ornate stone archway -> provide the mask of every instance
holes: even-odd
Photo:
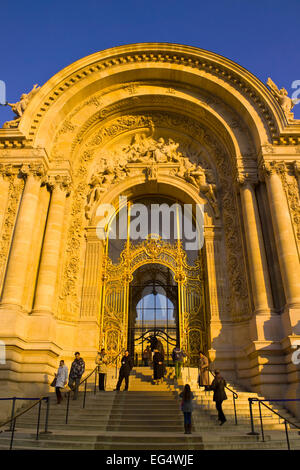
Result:
[[[296,396],[300,375],[291,360],[293,340],[299,337],[299,167],[300,126],[291,113],[291,102],[283,98],[270,81],[269,89],[246,70],[228,59],[197,48],[168,44],[137,44],[103,51],[78,61],[60,72],[15,108],[18,118],[0,130],[0,217],[2,236],[0,249],[2,297],[1,309],[3,338],[7,343],[8,372],[15,382],[38,382],[43,389],[44,376],[53,371],[59,355],[70,358],[75,349],[81,349],[91,367],[99,338],[102,279],[103,245],[96,236],[96,205],[109,202],[117,208],[119,195],[166,194],[185,203],[203,202],[206,208],[204,256],[208,287],[205,295],[210,315],[211,359],[233,379],[262,392]],[[21,363],[26,365],[27,375],[17,371]],[[283,391],[282,381],[288,384]]]

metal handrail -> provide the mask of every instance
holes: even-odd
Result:
[[[238,423],[237,415],[236,404],[236,400],[238,399],[238,395],[237,392],[236,392],[226,385],[225,384],[225,388],[232,393],[233,399],[234,412],[235,418],[235,425],[239,424]],[[208,368],[209,371],[213,376],[215,379],[215,374],[211,371],[209,365]]]
[[[87,381],[94,373],[95,375],[94,388],[94,394],[96,394],[97,384],[97,374],[99,365],[95,365],[97,366],[89,373],[87,377],[86,377],[79,383],[78,388],[84,383],[84,388],[83,401],[82,408],[85,408],[86,400],[87,385]],[[67,400],[66,415],[65,420],[65,424],[68,424],[69,420],[70,399],[71,390],[68,391]],[[117,360],[120,355],[125,351],[121,350],[118,354],[117,356],[107,363],[107,365],[112,364],[116,361],[116,368],[117,366]]]
[[[269,410],[275,414],[281,419],[284,420],[286,438],[287,442],[288,450],[290,450],[290,443],[288,433],[287,423],[300,430],[300,426],[295,423],[284,417],[279,413],[268,406],[265,402],[299,402],[300,399],[268,399],[264,400],[253,397],[248,397],[250,413],[251,425],[251,431],[248,435],[257,435],[260,433],[255,432],[254,425],[252,405],[253,405],[253,402],[258,402],[259,406],[259,411],[261,430],[263,443],[265,440],[263,425],[263,417],[261,411],[261,405],[265,406]]]
[[[40,432],[39,431],[40,426],[41,404],[44,399],[47,403],[47,407],[45,420],[45,424],[44,433],[49,433],[48,428],[49,411],[50,403],[49,397],[33,398],[14,397],[10,398],[0,398],[0,400],[13,400],[12,410],[12,414],[11,418],[0,424],[0,428],[10,423],[11,425],[8,431],[12,433],[11,437],[9,450],[12,450],[15,431],[16,420],[23,415],[32,409],[37,405],[39,405],[38,416],[36,435],[36,440],[38,440]],[[36,400],[34,403],[24,410],[14,415],[15,405],[16,400],[24,400],[22,401],[31,400]]]
[[[225,388],[232,393],[233,399],[235,422],[236,426],[238,423],[237,413],[236,406],[236,400],[238,399],[238,395],[237,392],[236,392],[226,385]],[[188,373],[189,379],[190,381],[190,356],[186,354],[186,356],[189,360],[187,365],[188,369]],[[211,373],[214,378],[215,378],[215,375],[210,368],[210,365],[208,365],[208,372]]]

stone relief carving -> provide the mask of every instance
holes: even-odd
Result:
[[[85,207],[86,218],[90,219],[92,210],[95,203],[100,199],[101,193],[105,192],[110,185],[119,182],[128,176],[131,172],[132,168],[128,168],[128,164],[142,164],[146,166],[144,172],[148,180],[157,180],[160,164],[172,163],[174,168],[167,169],[169,173],[171,169],[173,175],[183,179],[194,186],[202,193],[206,196],[214,209],[216,217],[219,217],[219,212],[216,195],[216,187],[213,171],[208,169],[203,169],[201,165],[192,162],[178,150],[179,144],[170,138],[166,141],[162,136],[156,140],[151,137],[147,137],[144,133],[138,134],[138,133],[133,136],[130,144],[107,155],[102,156],[100,164],[93,175],[89,184],[90,188],[87,198],[87,203]]]
[[[8,194],[9,192],[8,203],[6,208],[3,226],[0,228],[2,232],[0,247],[0,282],[2,282],[9,251],[14,225],[16,220],[16,216],[22,192],[24,188],[24,179],[18,177],[20,169],[11,165],[1,164],[0,169],[1,177],[9,183]]]
[[[19,102],[15,103],[7,103],[7,105],[11,107],[12,111],[15,113],[16,117],[11,121],[4,123],[3,128],[14,128],[18,127],[20,120],[30,101],[38,91],[40,88],[36,83],[33,88],[29,93],[25,94],[25,93],[21,95],[20,100]]]
[[[90,184],[86,183],[88,166],[100,144],[118,135],[133,129],[137,132],[139,128],[147,129],[151,136],[154,128],[165,127],[173,128],[191,136],[201,143],[215,156],[221,188],[218,200],[221,200],[226,249],[227,266],[231,289],[225,302],[235,321],[243,320],[250,316],[250,309],[244,261],[241,255],[243,251],[241,243],[239,222],[236,217],[237,210],[235,190],[232,180],[232,164],[229,158],[212,135],[198,123],[190,118],[160,112],[147,115],[132,115],[120,117],[102,129],[84,145],[74,172],[74,192],[72,196],[72,208],[70,216],[71,221],[67,236],[67,257],[65,263],[61,299],[73,298],[75,303],[79,304],[80,289],[78,283],[78,279],[80,267],[80,255],[83,240],[84,212],[89,216],[89,210],[88,205],[101,196],[102,188],[106,190],[111,183],[119,178],[126,178],[126,162],[128,162],[128,151],[126,159],[120,161],[120,166],[115,171],[120,174],[117,177],[114,169],[104,170],[106,163],[104,159],[100,166],[99,177]],[[158,158],[170,158],[161,151],[161,147],[171,143],[160,141],[161,146],[158,153],[151,153],[145,141],[141,146],[146,156],[153,155],[145,165],[145,169],[149,168],[151,159],[155,165],[165,165],[152,160]],[[207,184],[216,184],[213,180],[213,174],[209,174],[209,168],[204,168]],[[171,140],[176,160],[178,148]],[[177,165],[179,169],[181,164],[174,162],[167,162],[168,165]],[[136,153],[133,158],[142,158],[140,154]],[[195,181],[199,184],[194,175]]]

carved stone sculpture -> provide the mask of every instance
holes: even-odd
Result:
[[[11,107],[12,111],[14,112],[16,116],[13,121],[9,121],[4,124],[3,127],[5,128],[9,128],[18,127],[20,120],[30,101],[40,88],[37,84],[35,84],[32,90],[28,93],[27,94],[23,93],[20,98],[20,101],[15,103],[7,103],[7,105]]]
[[[294,100],[289,97],[288,98],[288,93],[286,89],[284,88],[279,89],[276,85],[271,79],[270,76],[267,81],[267,85],[268,85],[272,93],[275,97],[288,117],[290,117],[291,111],[298,100]]]

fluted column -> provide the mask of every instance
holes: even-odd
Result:
[[[273,306],[272,294],[268,269],[262,232],[255,192],[252,183],[248,181],[242,175],[239,179],[240,187],[240,192],[245,234],[250,273],[255,313],[269,313]]]
[[[68,187],[66,180],[56,179],[56,180],[49,183],[53,186],[48,217],[47,222],[39,272],[33,313],[40,312],[53,312],[53,306],[60,255],[60,249],[63,227],[66,198],[66,194]]]
[[[283,283],[287,304],[290,307],[300,307],[300,267],[297,249],[288,205],[285,192],[283,186],[281,176],[284,176],[285,168],[284,163],[272,162],[268,162],[263,165],[269,201],[272,220],[276,243]]]
[[[21,172],[28,175],[27,177],[18,215],[9,258],[4,286],[2,300],[2,304],[8,304],[22,307],[23,296],[25,287],[27,270],[30,257],[30,251],[33,233],[33,227],[36,219],[41,182],[41,177],[44,171],[41,165],[36,166],[32,165],[23,165]]]

